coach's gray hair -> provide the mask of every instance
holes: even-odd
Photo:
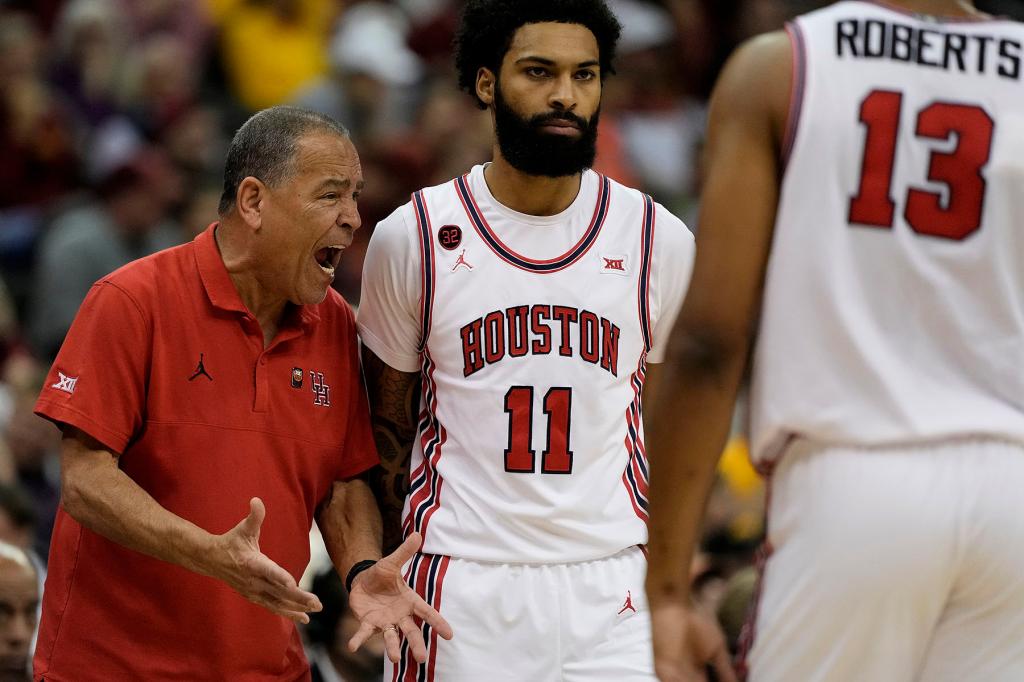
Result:
[[[239,185],[244,178],[251,176],[270,186],[275,186],[293,174],[296,149],[300,138],[312,133],[328,133],[348,138],[349,132],[344,126],[325,114],[290,106],[277,106],[257,112],[241,126],[234,136],[227,151],[224,172],[224,187],[218,209],[220,216],[228,215],[234,206]]]

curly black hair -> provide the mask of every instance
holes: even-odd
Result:
[[[595,36],[599,50],[600,74],[602,79],[614,72],[613,63],[616,48],[621,32],[621,25],[604,0],[469,0],[465,6],[455,38],[455,61],[459,88],[473,96],[480,108],[485,110],[486,106],[476,95],[476,80],[479,69],[484,66],[496,74],[517,30],[524,25],[532,23],[550,22],[584,25]]]

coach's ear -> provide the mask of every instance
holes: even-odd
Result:
[[[263,201],[266,190],[264,183],[255,177],[246,176],[239,184],[236,196],[236,208],[243,221],[253,230],[259,230],[262,224],[262,213]]]
[[[478,71],[476,82],[476,93],[478,98],[485,104],[489,106],[494,102],[494,88],[496,79],[494,73],[486,67],[481,67]]]

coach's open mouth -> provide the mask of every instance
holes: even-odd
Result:
[[[321,248],[315,254],[315,260],[323,271],[327,274],[333,276],[336,268],[340,261],[344,247],[340,245],[334,245]]]

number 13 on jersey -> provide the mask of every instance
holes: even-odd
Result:
[[[534,473],[536,469],[536,452],[532,446],[534,419],[534,386],[513,386],[505,393],[504,410],[509,416],[508,446],[504,452],[504,466],[506,471],[512,473]],[[573,453],[570,448],[570,422],[572,399],[572,389],[568,387],[551,387],[544,396],[542,404],[546,422],[546,446],[541,455],[541,474],[572,474]]]
[[[905,196],[904,215],[906,222],[918,234],[960,241],[980,228],[987,184],[982,171],[989,162],[995,125],[988,113],[980,106],[955,102],[934,101],[918,111],[913,133],[917,140],[899,137],[904,93],[884,90],[874,90],[861,102],[860,121],[866,128],[862,167],[857,194],[850,199],[848,223],[888,229],[892,229],[896,204],[893,191],[899,192],[898,198]],[[944,142],[952,139],[954,145],[951,151],[932,150],[926,171],[928,181],[947,186],[947,196],[924,189],[892,187],[898,144],[922,143],[928,139]]]

